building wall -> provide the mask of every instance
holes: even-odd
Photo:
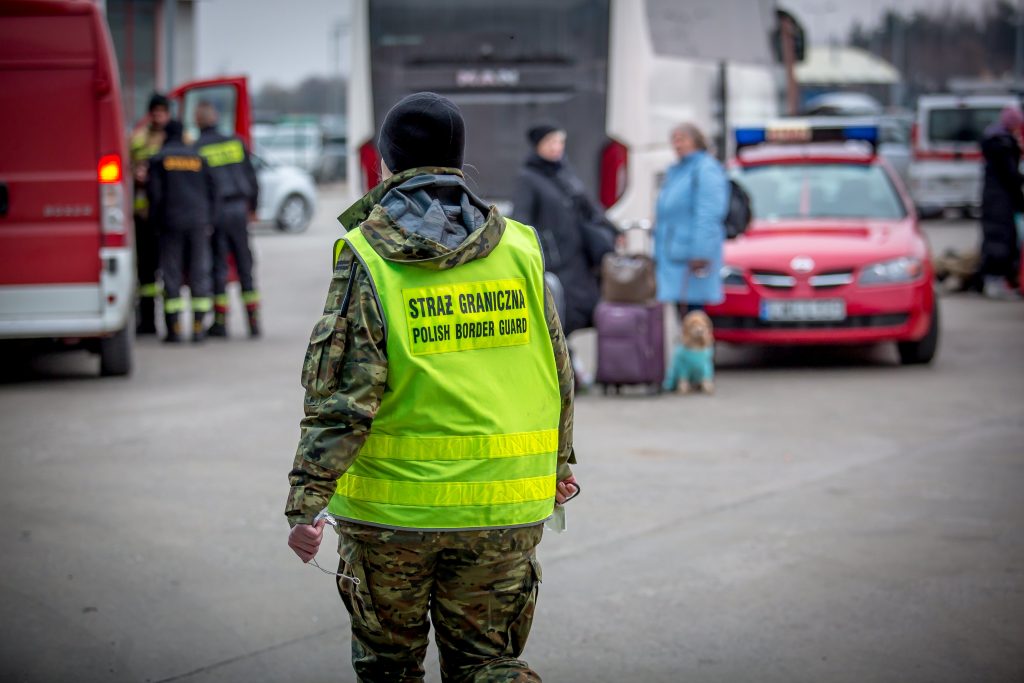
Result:
[[[195,76],[195,20],[194,3],[190,0],[104,0],[107,19],[119,65],[126,122],[130,126],[144,116],[149,98],[154,91],[165,92],[172,87]]]

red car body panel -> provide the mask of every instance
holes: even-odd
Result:
[[[755,150],[733,164],[740,167],[786,164],[869,164],[883,166],[905,205],[906,218],[894,220],[860,219],[804,219],[752,222],[746,233],[725,243],[724,263],[742,271],[746,285],[724,285],[725,302],[706,309],[715,323],[715,339],[736,344],[851,344],[920,340],[929,330],[934,303],[932,271],[928,247],[907,192],[881,158],[864,152],[850,152],[823,145],[819,154],[813,144],[789,148],[775,146],[769,150]],[[761,304],[767,300],[828,300],[841,299],[845,304],[845,320],[835,323],[769,323],[761,320]],[[860,285],[857,279],[865,266],[903,257],[920,259],[923,271],[915,281],[900,284]],[[767,286],[751,280],[755,272],[793,277],[792,285],[784,288]],[[812,286],[812,277],[848,272],[852,281],[834,286]],[[813,260],[813,268],[806,272],[793,269],[793,260],[799,256]]]

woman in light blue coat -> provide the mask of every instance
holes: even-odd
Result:
[[[727,176],[721,165],[708,151],[705,136],[693,124],[684,124],[673,130],[671,142],[680,159],[668,169],[657,201],[654,254],[656,265],[657,294],[658,300],[676,304],[681,317],[691,310],[702,310],[705,305],[720,303],[723,299],[721,275],[725,234],[724,221],[727,211],[730,191]]]

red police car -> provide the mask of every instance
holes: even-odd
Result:
[[[912,202],[896,175],[877,154],[878,128],[869,122],[830,120],[788,121],[761,128],[744,128],[736,130],[737,152],[731,175],[750,195],[754,220],[746,232],[725,245],[723,274],[725,302],[707,309],[714,322],[716,338],[729,343],[766,345],[896,343],[903,364],[929,364],[936,353],[939,333],[938,303],[934,293],[928,245],[920,229]]]

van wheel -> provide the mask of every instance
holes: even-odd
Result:
[[[287,196],[278,212],[276,219],[276,226],[281,232],[296,233],[305,231],[308,227],[311,217],[309,204],[307,200],[296,192]]]
[[[101,376],[126,376],[130,374],[132,367],[132,346],[133,336],[130,325],[126,325],[123,329],[111,336],[101,339],[99,343],[100,371]]]
[[[937,299],[933,306],[931,322],[928,331],[920,340],[908,342],[899,342],[897,346],[900,358],[901,364],[906,365],[928,364],[932,362],[937,351],[939,336],[939,309]]]

